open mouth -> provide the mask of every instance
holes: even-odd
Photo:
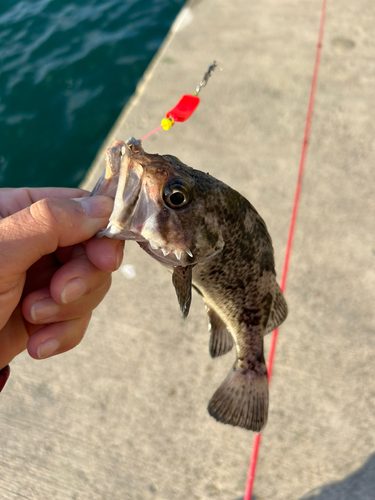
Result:
[[[175,267],[180,266],[186,266],[189,254],[187,252],[180,250],[175,250],[169,251],[163,248],[159,248],[154,244],[146,240],[144,241],[138,241],[138,243],[144,251],[145,251],[151,256],[162,264]]]
[[[166,265],[177,266],[186,266],[193,257],[192,253],[189,249],[185,250],[177,249],[169,250],[164,247],[161,247],[151,240],[149,240],[137,232],[131,231],[133,230],[125,231],[115,222],[110,222],[107,228],[101,230],[97,235],[97,237],[102,237],[106,236],[115,239],[119,239],[137,242],[141,247],[145,251],[151,256],[160,262]]]
[[[194,256],[190,249],[183,249],[164,240],[158,228],[157,216],[161,209],[160,205],[149,195],[144,164],[144,153],[139,141],[130,140],[126,143],[125,154],[122,159],[121,169],[115,199],[114,208],[110,218],[108,226],[100,231],[96,236],[101,237],[106,236],[110,238],[135,241],[151,256],[163,264],[173,266],[186,266]]]

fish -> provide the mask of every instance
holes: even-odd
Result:
[[[172,271],[172,280],[183,317],[188,316],[194,289],[202,296],[208,318],[210,335],[209,352],[213,358],[226,354],[235,346],[236,358],[233,366],[208,403],[208,413],[219,422],[259,432],[265,427],[268,418],[269,396],[267,369],[264,357],[263,337],[278,327],[286,318],[288,311],[285,299],[276,279],[273,246],[265,222],[248,200],[235,190],[209,174],[189,167],[174,156],[146,153],[140,140],[131,137],[127,142],[117,141],[107,150],[105,169],[90,195],[106,195],[114,198],[114,208],[107,225],[96,236],[135,241],[145,252]]]

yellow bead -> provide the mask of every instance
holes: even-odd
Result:
[[[165,118],[161,120],[161,125],[164,130],[169,130],[174,124],[174,120],[171,118]]]

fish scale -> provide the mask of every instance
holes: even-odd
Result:
[[[108,226],[96,236],[136,241],[149,255],[173,271],[172,280],[183,316],[187,317],[190,307],[192,286],[202,297],[208,314],[210,334],[209,350],[212,357],[226,354],[235,344],[237,358],[229,373],[208,403],[208,413],[220,422],[260,432],[267,422],[269,400],[267,370],[264,358],[263,336],[283,323],[287,315],[287,305],[276,280],[272,242],[265,223],[253,206],[239,193],[210,175],[187,166],[174,156],[145,153],[141,141],[131,138],[125,143],[117,140],[106,152],[106,169],[91,194],[114,196],[115,203]]]

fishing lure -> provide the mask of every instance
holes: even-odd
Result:
[[[168,130],[177,122],[183,122],[190,118],[190,116],[194,113],[200,102],[200,99],[198,95],[202,88],[206,86],[209,79],[217,66],[217,62],[213,61],[204,75],[203,78],[196,88],[194,94],[183,95],[179,101],[171,110],[167,112],[165,118],[162,119],[160,126],[141,139],[143,141],[155,133],[161,130]]]

